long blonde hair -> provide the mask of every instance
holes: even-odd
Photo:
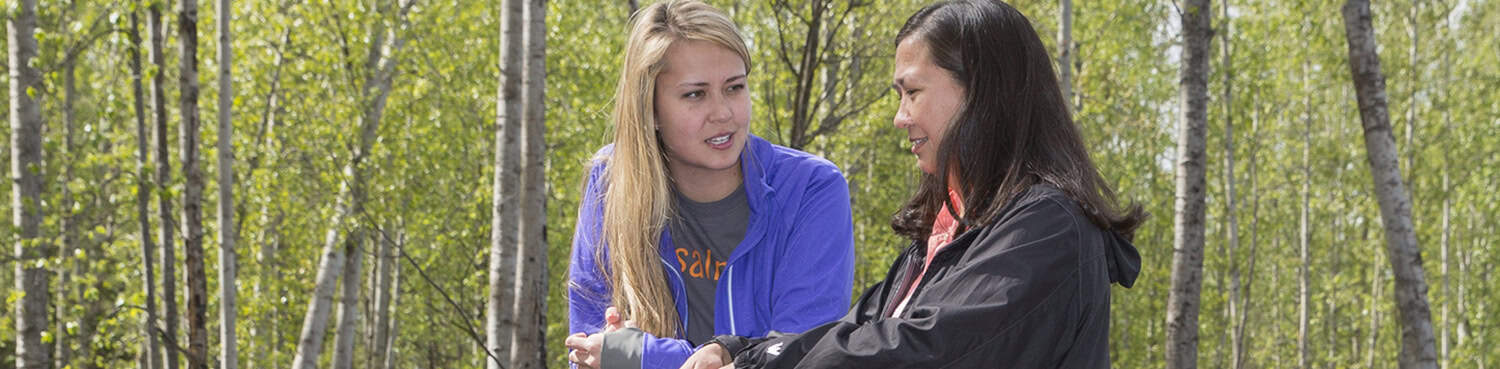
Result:
[[[663,263],[658,253],[660,236],[667,220],[673,214],[671,186],[666,156],[657,133],[654,101],[656,78],[665,66],[665,52],[677,40],[694,40],[710,42],[729,49],[741,57],[748,73],[751,65],[748,50],[737,28],[727,15],[720,10],[696,0],[670,0],[649,6],[632,15],[632,24],[616,93],[612,120],[614,124],[614,149],[608,160],[603,225],[603,240],[609,245],[608,262],[612,301],[625,319],[634,321],[635,326],[658,337],[676,337],[679,331],[679,314],[671,292],[663,276]]]

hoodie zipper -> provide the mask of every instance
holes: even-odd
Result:
[[[735,321],[734,305],[733,286],[733,264],[727,267],[728,280],[727,281],[728,307],[729,321],[732,335],[739,335],[737,329]]]
[[[684,336],[687,331],[690,320],[687,315],[687,309],[690,309],[688,299],[683,296],[682,302],[685,308],[684,311],[679,313],[683,327]],[[685,288],[685,284],[678,270],[665,260],[659,258],[659,262],[660,260],[668,270],[672,272],[681,288]],[[677,296],[674,290],[674,300]]]

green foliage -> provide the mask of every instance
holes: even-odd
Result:
[[[1249,367],[1274,367],[1297,355],[1302,185],[1308,180],[1310,274],[1309,337],[1312,365],[1334,367],[1391,366],[1400,346],[1383,235],[1351,85],[1339,2],[1231,1],[1228,25],[1216,4],[1210,96],[1208,219],[1199,350],[1203,367],[1231,367],[1231,268],[1238,268],[1247,291],[1246,360]],[[236,0],[233,54],[235,194],[239,234],[240,358],[243,368],[290,362],[340,187],[350,180],[341,170],[356,144],[372,29],[383,19],[367,1]],[[482,367],[485,359],[467,330],[482,335],[491,213],[499,41],[498,6],[455,0],[417,0],[408,26],[394,31],[406,41],[372,154],[364,163],[369,202],[354,220],[375,230],[369,236],[404,240],[397,319],[397,367]],[[54,320],[49,334],[75,355],[70,365],[128,368],[141,350],[144,297],[141,227],[160,237],[154,195],[148,225],[137,220],[136,134],[129,64],[129,13],[145,8],[134,1],[39,1],[38,38],[43,87],[26,92],[40,99],[44,116],[43,206],[43,236],[25,247],[53,247],[55,254],[36,260],[4,260],[8,270],[27,262],[53,271]],[[1496,283],[1487,266],[1500,264],[1494,229],[1500,216],[1500,143],[1493,134],[1500,125],[1500,51],[1494,30],[1500,22],[1500,0],[1380,4],[1373,9],[1395,132],[1411,194],[1437,336],[1448,337],[1446,367],[1480,367],[1500,360],[1490,347],[1500,340]],[[1074,2],[1075,115],[1101,171],[1124,203],[1137,203],[1154,215],[1134,236],[1145,262],[1135,289],[1114,289],[1111,347],[1115,367],[1161,367],[1172,244],[1175,135],[1179,118],[1177,8],[1170,2]],[[629,10],[627,2],[550,1],[548,5],[547,110],[548,251],[547,352],[550,366],[565,367],[567,269],[582,182],[595,152],[611,139],[609,118]],[[889,231],[888,222],[919,179],[901,132],[889,123],[898,102],[887,94],[802,148],[837,163],[849,181],[857,247],[856,293],[882,278],[893,257],[909,243]],[[780,32],[801,38],[783,22],[794,12],[762,2],[712,1],[730,12],[753,47],[754,133],[785,144],[787,129],[772,123],[791,114],[784,91],[796,82],[771,45]],[[890,40],[907,15],[926,3],[901,0],[862,9],[834,46],[840,56],[857,47],[874,47],[867,78],[838,84],[878,97],[889,77]],[[213,4],[200,8],[201,158],[215,158],[218,105]],[[166,69],[145,68],[144,77],[164,73],[171,154],[176,162],[177,45],[174,30],[167,35]],[[0,272],[0,352],[14,352],[15,275]],[[1052,0],[1015,1],[1055,53],[1058,7]],[[206,191],[207,259],[217,261],[216,191]],[[65,63],[73,59],[76,82],[71,129],[64,125]],[[174,166],[172,183],[153,184],[146,196],[181,191],[181,172]],[[0,213],[12,214],[11,180],[0,183]],[[9,221],[0,230],[8,251],[16,245],[16,229]],[[1228,181],[1234,180],[1236,224],[1228,223]],[[208,189],[217,188],[217,166],[204,162]],[[365,338],[357,338],[356,366],[365,367]],[[1226,143],[1233,143],[1233,178],[1227,177]],[[1234,226],[1240,241],[1231,258],[1227,231]],[[0,116],[9,122],[11,100],[0,98]],[[216,288],[220,269],[210,266],[208,283]],[[7,62],[0,64],[0,82],[10,83]],[[162,22],[177,21],[168,5]],[[1227,32],[1230,62],[1221,54]],[[9,174],[11,152],[0,151]],[[1310,158],[1303,166],[1304,136]]]

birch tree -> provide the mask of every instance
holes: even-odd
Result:
[[[165,353],[166,369],[178,369],[180,352],[174,348],[181,346],[177,333],[178,321],[174,233],[177,222],[174,217],[170,187],[172,162],[169,155],[168,122],[165,85],[166,62],[164,53],[166,32],[162,17],[162,2],[152,1],[148,7],[148,32],[150,36],[150,57],[152,65],[151,100],[154,119],[154,144],[156,151],[156,180],[161,234],[162,298],[164,306],[163,327],[162,335],[167,346]]]
[[[9,104],[12,205],[12,225],[16,232],[14,247],[15,288],[23,294],[15,302],[15,361],[17,369],[45,369],[51,366],[51,355],[43,339],[43,334],[48,328],[47,304],[50,299],[49,273],[43,263],[51,254],[51,246],[39,236],[43,215],[41,196],[42,180],[42,132],[43,124],[40,103],[37,98],[42,88],[42,74],[32,63],[38,53],[38,44],[34,34],[37,19],[36,0],[19,0],[7,21],[7,34],[10,100]]]
[[[490,369],[501,369],[508,366],[498,360],[511,358],[510,347],[516,325],[514,310],[506,311],[515,305],[515,276],[518,239],[517,222],[520,216],[521,171],[521,127],[523,123],[522,95],[524,24],[523,12],[526,6],[525,0],[503,0],[501,7],[500,74],[496,126],[491,238],[489,265],[489,288],[486,306],[486,348],[494,357],[485,366]]]
[[[330,366],[335,369],[349,369],[353,367],[353,358],[355,330],[356,323],[359,319],[359,304],[361,289],[361,272],[363,257],[362,244],[366,241],[362,233],[352,233],[361,237],[351,236],[345,240],[347,266],[343,269],[341,298],[337,313],[337,330],[335,336],[334,354]]]
[[[184,259],[188,297],[187,302],[188,328],[187,357],[190,369],[208,369],[207,299],[206,276],[204,260],[202,218],[202,204],[204,181],[198,158],[198,142],[200,121],[197,100],[199,96],[199,87],[197,67],[197,25],[198,17],[196,0],[180,0],[178,21],[180,48],[179,69],[180,111],[179,140],[181,161],[185,180],[182,218],[184,226]]]
[[[1209,49],[1211,42],[1211,6],[1209,0],[1193,0],[1185,2],[1180,15],[1184,37],[1183,62],[1179,83],[1181,91],[1182,115],[1178,131],[1174,241],[1171,287],[1167,309],[1167,332],[1166,365],[1168,369],[1195,368],[1197,363],[1198,328],[1203,258],[1206,180],[1205,175],[1206,142],[1207,82]]]
[[[524,143],[520,148],[521,164],[521,216],[518,223],[520,239],[516,256],[514,305],[515,323],[510,345],[510,368],[545,368],[545,311],[547,271],[547,246],[545,236],[546,216],[545,129],[546,29],[544,0],[524,0],[524,55],[522,84],[523,90],[523,123],[520,130]]]
[[[1073,9],[1072,0],[1059,0],[1059,7],[1058,44],[1057,42],[1058,56],[1057,60],[1059,81],[1062,95],[1071,112],[1074,104],[1072,76],[1073,76],[1072,65],[1073,49],[1072,26]]]
[[[1389,121],[1385,84],[1377,49],[1368,0],[1347,0],[1342,9],[1349,55],[1349,64],[1355,85],[1367,156],[1378,200],[1382,224],[1385,231],[1387,255],[1395,280],[1394,296],[1398,312],[1401,332],[1401,350],[1397,358],[1402,368],[1437,368],[1437,360],[1426,285],[1419,247],[1411,217],[1411,201],[1398,166],[1398,153]]]
[[[769,95],[763,101],[769,104],[772,129],[779,134],[785,134],[781,141],[788,147],[803,149],[818,137],[833,134],[850,118],[866,110],[889,91],[883,76],[873,71],[871,64],[878,58],[885,58],[877,52],[889,46],[866,36],[864,19],[876,6],[875,2],[867,0],[844,1],[822,0],[801,1],[777,0],[769,2],[775,25],[766,42],[773,51],[772,57],[791,73],[791,80],[761,79],[767,85],[762,91]],[[785,83],[779,87],[771,83]]]
[[[218,119],[217,150],[218,172],[218,238],[220,242],[219,262],[220,266],[219,282],[220,296],[220,361],[222,369],[238,369],[238,341],[236,334],[237,306],[237,266],[236,243],[238,236],[238,225],[235,221],[233,187],[235,183],[232,116],[234,93],[231,73],[233,52],[231,20],[233,16],[230,0],[217,0],[215,19],[218,36],[217,48],[218,54]]]
[[[395,267],[395,259],[392,249],[395,241],[383,234],[372,238],[375,249],[373,255],[375,264],[373,268],[372,316],[369,320],[372,327],[368,336],[366,359],[367,367],[381,368],[388,339],[389,331],[391,296],[391,269]]]
[[[137,184],[136,202],[142,251],[143,278],[142,282],[145,292],[145,299],[144,303],[146,318],[143,324],[143,335],[146,339],[146,350],[142,360],[146,369],[156,369],[160,367],[160,353],[156,335],[152,329],[157,321],[154,259],[155,253],[151,232],[149,207],[152,186],[147,168],[149,160],[148,128],[144,102],[148,98],[143,89],[142,80],[143,76],[141,55],[142,41],[139,31],[139,16],[137,11],[132,10],[129,14],[130,25],[126,32],[130,42],[129,53],[132,90],[132,105],[136,120],[137,158],[136,164],[137,176],[136,180]]]
[[[358,141],[349,162],[342,169],[345,180],[341,185],[334,214],[331,220],[318,268],[316,284],[305,315],[292,368],[305,369],[316,367],[321,352],[334,290],[344,272],[346,258],[363,233],[361,222],[354,217],[362,216],[367,195],[366,190],[364,162],[376,143],[378,128],[396,71],[397,55],[405,42],[397,31],[406,27],[408,11],[416,0],[402,0],[397,11],[398,26],[396,30],[389,29],[381,18],[371,32],[371,48],[364,64],[368,73],[361,89],[360,104],[362,108],[358,131]],[[381,14],[388,14],[394,0],[376,7]]]

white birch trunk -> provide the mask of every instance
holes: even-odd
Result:
[[[237,224],[235,220],[233,191],[234,179],[234,154],[232,141],[233,133],[232,115],[234,91],[232,85],[232,29],[229,21],[233,18],[230,0],[217,0],[216,19],[218,38],[218,138],[217,149],[219,197],[218,206],[218,237],[221,243],[219,256],[220,272],[219,280],[220,298],[220,368],[225,369],[238,369],[236,325],[237,305],[237,263],[236,244],[238,236]]]
[[[149,160],[148,133],[145,106],[146,95],[143,88],[142,80],[143,76],[141,56],[142,40],[139,31],[139,17],[137,12],[133,11],[129,14],[130,25],[128,31],[133,100],[133,105],[136,121],[137,145],[137,220],[140,225],[140,237],[142,245],[143,284],[145,291],[145,307],[146,319],[143,325],[143,335],[146,339],[145,351],[141,359],[144,369],[156,369],[160,367],[160,348],[153,328],[157,319],[155,280],[155,248],[151,234],[150,217],[149,213],[151,190],[149,173],[146,168]]]
[[[1059,30],[1057,47],[1058,51],[1058,73],[1062,96],[1069,108],[1069,113],[1074,112],[1073,108],[1074,101],[1072,81],[1073,72],[1072,67],[1073,48],[1072,31],[1072,23],[1073,11],[1072,0],[1060,0],[1059,9]]]
[[[1379,62],[1368,0],[1348,0],[1342,9],[1349,49],[1349,61],[1357,94],[1369,163],[1381,211],[1381,218],[1386,234],[1387,254],[1395,279],[1394,293],[1401,330],[1401,349],[1398,360],[1403,368],[1437,368],[1437,360],[1425,279],[1419,247],[1411,217],[1411,201],[1401,176],[1394,139],[1390,128],[1384,79]]]
[[[204,260],[202,218],[202,205],[204,181],[199,160],[199,143],[200,120],[197,102],[199,91],[197,64],[197,25],[198,17],[196,0],[180,0],[178,11],[178,20],[180,48],[179,68],[180,114],[179,137],[180,153],[185,181],[182,219],[184,226],[184,253],[185,279],[188,291],[187,308],[188,330],[187,357],[189,369],[208,369],[207,299],[206,274]]]
[[[486,307],[486,348],[495,359],[486,360],[488,369],[508,368],[512,365],[497,361],[510,358],[510,341],[516,327],[514,311],[516,252],[518,233],[517,221],[520,216],[520,178],[521,146],[522,106],[523,101],[521,85],[523,73],[523,0],[503,0],[501,14],[500,79],[496,138],[495,173],[493,188],[492,223],[489,268],[489,288]]]
[[[391,269],[395,261],[392,255],[392,245],[395,241],[384,236],[376,237],[376,246],[374,254],[374,280],[372,292],[373,315],[369,320],[372,326],[367,344],[370,348],[366,354],[366,367],[378,367],[382,362],[387,339],[390,316],[389,310],[391,294],[390,288],[391,282]]]
[[[1185,40],[1183,66],[1180,79],[1182,112],[1178,135],[1173,265],[1167,317],[1166,367],[1170,369],[1195,368],[1197,364],[1198,326],[1202,273],[1204,239],[1207,84],[1209,47],[1211,43],[1211,6],[1209,0],[1191,0],[1182,7],[1181,19]]]
[[[379,124],[395,72],[396,56],[405,41],[399,37],[389,37],[391,41],[388,45],[385,40],[390,32],[382,23],[378,23],[372,33],[372,49],[365,65],[371,72],[363,87],[361,99],[363,110],[361,115],[359,141],[353,156],[343,169],[345,178],[350,178],[341,187],[337,206],[326,237],[313,297],[305,315],[296,355],[293,361],[292,369],[307,369],[316,368],[327,326],[327,320],[332,303],[332,295],[345,266],[346,258],[355,256],[345,254],[345,250],[339,246],[341,240],[356,236],[360,230],[357,218],[362,214],[365,197],[364,169],[362,163],[375,143]],[[408,0],[399,7],[398,18],[402,29],[407,23],[406,15],[413,0]],[[345,222],[350,222],[351,234],[345,235],[339,232],[346,226]],[[387,11],[390,5],[380,5],[380,11]]]
[[[379,369],[389,369],[396,368],[396,340],[398,333],[399,314],[391,314],[389,321],[389,330],[386,340],[382,343],[381,358]],[[400,294],[400,285],[401,269],[399,259],[395,257],[404,246],[405,235],[403,230],[397,237],[396,250],[392,250],[393,267],[390,286],[390,311],[397,311]]]
[[[177,297],[175,234],[177,222],[174,217],[170,188],[172,163],[169,155],[168,122],[165,86],[166,64],[164,51],[167,25],[162,18],[161,3],[152,2],[148,9],[148,32],[150,36],[150,58],[154,71],[151,86],[151,98],[154,121],[154,145],[156,149],[156,180],[161,236],[162,299],[164,307],[162,334],[167,347],[164,351],[166,368],[175,369],[179,368],[180,352],[174,348],[182,344],[177,333],[179,321]]]
[[[43,86],[41,72],[31,65],[38,52],[38,44],[33,34],[37,17],[35,0],[18,0],[7,22],[10,103],[9,103],[12,197],[12,225],[17,232],[14,247],[15,289],[24,293],[16,302],[14,319],[16,336],[15,364],[17,369],[45,369],[51,365],[49,348],[42,341],[43,332],[48,329],[49,276],[46,269],[28,260],[50,256],[50,246],[41,238],[40,227],[43,215],[41,197],[42,159],[42,117],[38,97]]]
[[[536,369],[544,367],[546,362],[546,346],[544,342],[547,269],[547,248],[545,236],[547,194],[545,160],[545,50],[546,46],[545,5],[543,0],[525,0],[524,21],[525,56],[523,66],[523,124],[520,129],[524,144],[520,147],[522,195],[520,203],[521,213],[518,224],[521,238],[518,243],[515,270],[514,320],[516,324],[511,336],[510,369]]]
[[[338,328],[335,337],[334,355],[330,366],[334,369],[350,369],[354,367],[353,359],[354,340],[357,333],[354,329],[359,318],[359,304],[361,288],[361,268],[363,259],[360,245],[365,241],[364,237],[356,233],[345,239],[346,259],[347,264],[343,271],[341,301],[337,314]]]

